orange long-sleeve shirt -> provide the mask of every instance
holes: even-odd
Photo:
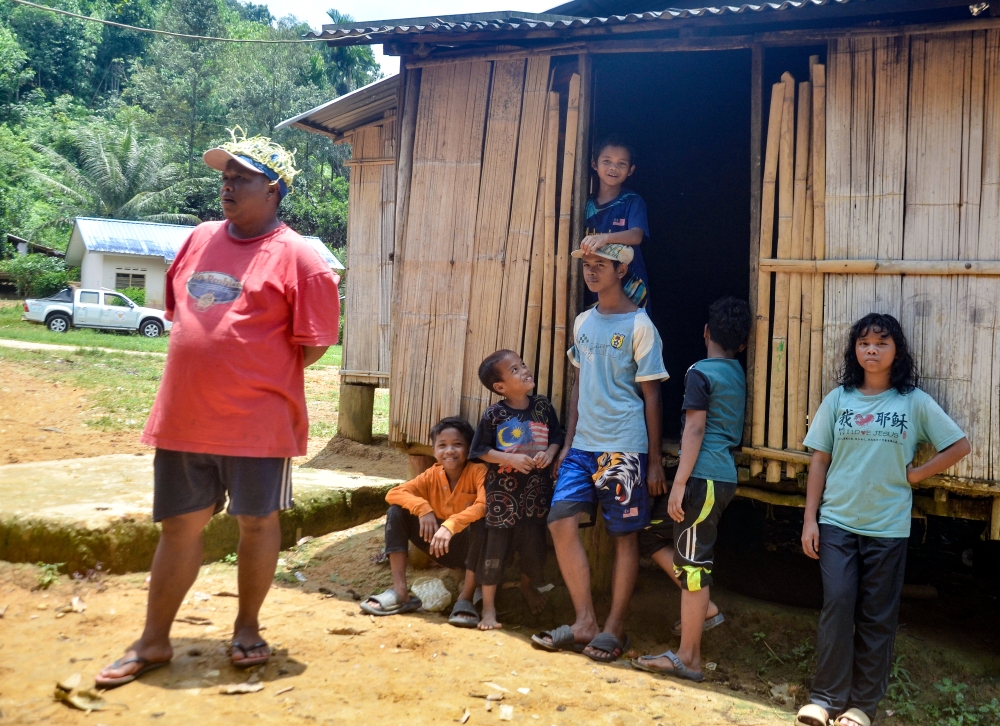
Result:
[[[391,505],[399,505],[418,517],[431,513],[443,520],[443,526],[456,535],[474,522],[484,517],[486,509],[484,483],[487,467],[483,464],[469,462],[465,467],[454,490],[450,488],[447,476],[440,464],[435,464],[412,480],[395,487],[386,494],[386,501]]]

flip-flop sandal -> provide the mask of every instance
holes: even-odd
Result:
[[[479,614],[472,602],[462,599],[458,599],[453,607],[448,621],[451,625],[462,628],[473,628],[477,627],[481,619]]]
[[[406,603],[401,603],[397,594],[390,588],[380,594],[370,596],[359,604],[360,609],[365,613],[376,616],[385,616],[401,614],[416,611],[422,607],[422,601],[411,593]],[[378,604],[378,608],[368,602],[373,600]]]
[[[626,633],[621,641],[608,633],[600,633],[594,639],[590,641],[586,647],[596,650],[605,655],[598,657],[584,651],[584,655],[596,662],[603,663],[610,663],[620,658],[627,651],[630,646],[630,638]]]
[[[100,679],[100,677],[95,678],[95,687],[99,689],[106,690],[113,689],[131,682],[148,672],[168,665],[170,661],[151,662],[143,658],[139,657],[127,659],[118,658],[113,664],[107,667],[117,669],[132,663],[138,663],[142,666],[135,673],[117,678]]]
[[[800,708],[796,715],[795,726],[827,726],[829,722],[829,714],[827,710],[816,704],[808,704]]]
[[[717,627],[725,622],[725,616],[720,612],[715,616],[706,619],[703,626],[703,633]],[[681,635],[681,620],[677,620],[674,624],[671,631],[675,635]]]
[[[862,711],[856,707],[852,707],[837,717],[834,722],[835,726],[844,726],[843,722],[844,718],[850,720],[861,726],[871,726],[871,722],[868,716]]]
[[[577,653],[583,652],[585,645],[575,642],[575,638],[571,626],[567,625],[563,625],[554,629],[542,632],[532,636],[531,640],[534,645],[549,652],[569,651]]]
[[[267,663],[271,656],[271,652],[266,641],[262,640],[252,645],[245,646],[236,641],[232,642],[231,650],[239,649],[246,656],[240,660],[231,660],[232,665],[237,668],[246,668]],[[265,648],[269,648],[267,654],[262,656],[250,657],[249,651]]]
[[[696,682],[704,681],[704,673],[689,669],[673,652],[669,650],[662,654],[650,656],[642,656],[631,660],[631,664],[636,669],[655,674],[671,676]],[[665,658],[671,662],[673,668],[665,668],[652,665],[648,661]]]

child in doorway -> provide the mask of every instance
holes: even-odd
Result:
[[[640,545],[671,577],[681,589],[681,621],[674,626],[681,636],[679,651],[635,658],[631,663],[639,669],[696,681],[703,681],[700,646],[703,631],[721,624],[725,619],[710,598],[714,560],[714,548],[721,514],[736,493],[737,475],[732,452],[741,442],[746,398],[745,372],[735,357],[747,344],[751,323],[750,309],[746,301],[728,297],[715,301],[709,309],[709,319],[703,333],[708,357],[692,365],[685,376],[680,459],[669,497],[661,496],[654,504],[651,527],[640,534]],[[670,547],[662,535],[662,523],[671,519],[674,548]]]
[[[605,664],[620,658],[630,645],[623,624],[639,568],[638,533],[650,523],[649,496],[662,494],[666,486],[660,451],[661,416],[660,383],[669,376],[663,365],[661,339],[646,313],[626,295],[623,285],[635,248],[612,243],[590,254],[577,249],[571,255],[582,259],[585,284],[598,296],[598,305],[580,314],[574,322],[573,345],[568,352],[571,363],[579,369],[572,388],[565,444],[557,459],[558,475],[548,520],[560,569],[575,608],[576,622],[532,636],[536,646],[550,651],[573,650]],[[586,517],[587,525],[593,524],[599,504],[614,547],[611,609],[601,631],[594,611],[588,559],[577,530]]]
[[[478,376],[485,387],[504,398],[487,408],[482,417],[473,440],[470,456],[487,462],[485,543],[478,574],[483,596],[482,618],[478,625],[482,631],[500,628],[495,605],[497,586],[501,582],[508,556],[515,547],[519,551],[521,572],[521,591],[533,612],[540,612],[545,600],[536,589],[542,581],[546,550],[545,528],[553,486],[550,467],[564,440],[556,413],[546,396],[531,395],[535,383],[531,372],[516,351],[498,350],[486,358],[479,367]]]
[[[635,172],[635,155],[631,146],[617,135],[610,135],[602,140],[595,148],[591,164],[597,175],[599,183],[597,194],[589,199],[586,208],[586,236],[581,242],[580,250],[585,253],[594,253],[610,243],[632,247],[633,258],[628,264],[629,272],[623,283],[626,294],[638,307],[648,307],[648,275],[640,246],[650,236],[645,202],[638,194],[623,187],[624,182]],[[585,290],[585,306],[590,307],[597,303],[596,292]]]
[[[406,576],[409,542],[413,543],[439,564],[451,568],[465,568],[465,579],[460,598],[470,602],[476,589],[475,569],[479,559],[483,536],[482,519],[485,513],[485,465],[467,462],[474,431],[463,418],[449,417],[439,422],[429,431],[437,463],[412,480],[390,490],[386,496],[389,506],[385,529],[385,551],[389,558],[393,583],[392,587],[363,601],[360,606],[363,611],[372,615],[383,616],[412,612],[422,607],[421,601],[408,591]]]
[[[962,430],[927,393],[919,389],[916,368],[899,322],[891,315],[870,313],[851,326],[838,386],[822,401],[803,443],[813,450],[808,479],[802,541],[804,554],[819,561],[825,602],[818,621],[817,666],[808,704],[798,711],[797,726],[826,726],[831,715],[836,714],[835,726],[869,726],[888,685],[911,524],[912,484],[940,473],[966,456],[972,449]],[[929,442],[938,452],[919,467],[912,462],[919,443]]]

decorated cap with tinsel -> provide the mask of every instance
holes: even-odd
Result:
[[[269,138],[261,136],[247,137],[243,129],[238,126],[229,130],[232,140],[203,153],[203,160],[208,166],[219,171],[224,171],[227,163],[231,160],[238,162],[250,170],[262,173],[273,183],[277,183],[281,199],[290,191],[294,177],[300,172],[294,168],[294,151],[290,152]]]

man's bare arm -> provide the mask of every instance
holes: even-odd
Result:
[[[307,367],[315,363],[320,360],[328,349],[328,346],[315,347],[303,345],[303,366]]]

